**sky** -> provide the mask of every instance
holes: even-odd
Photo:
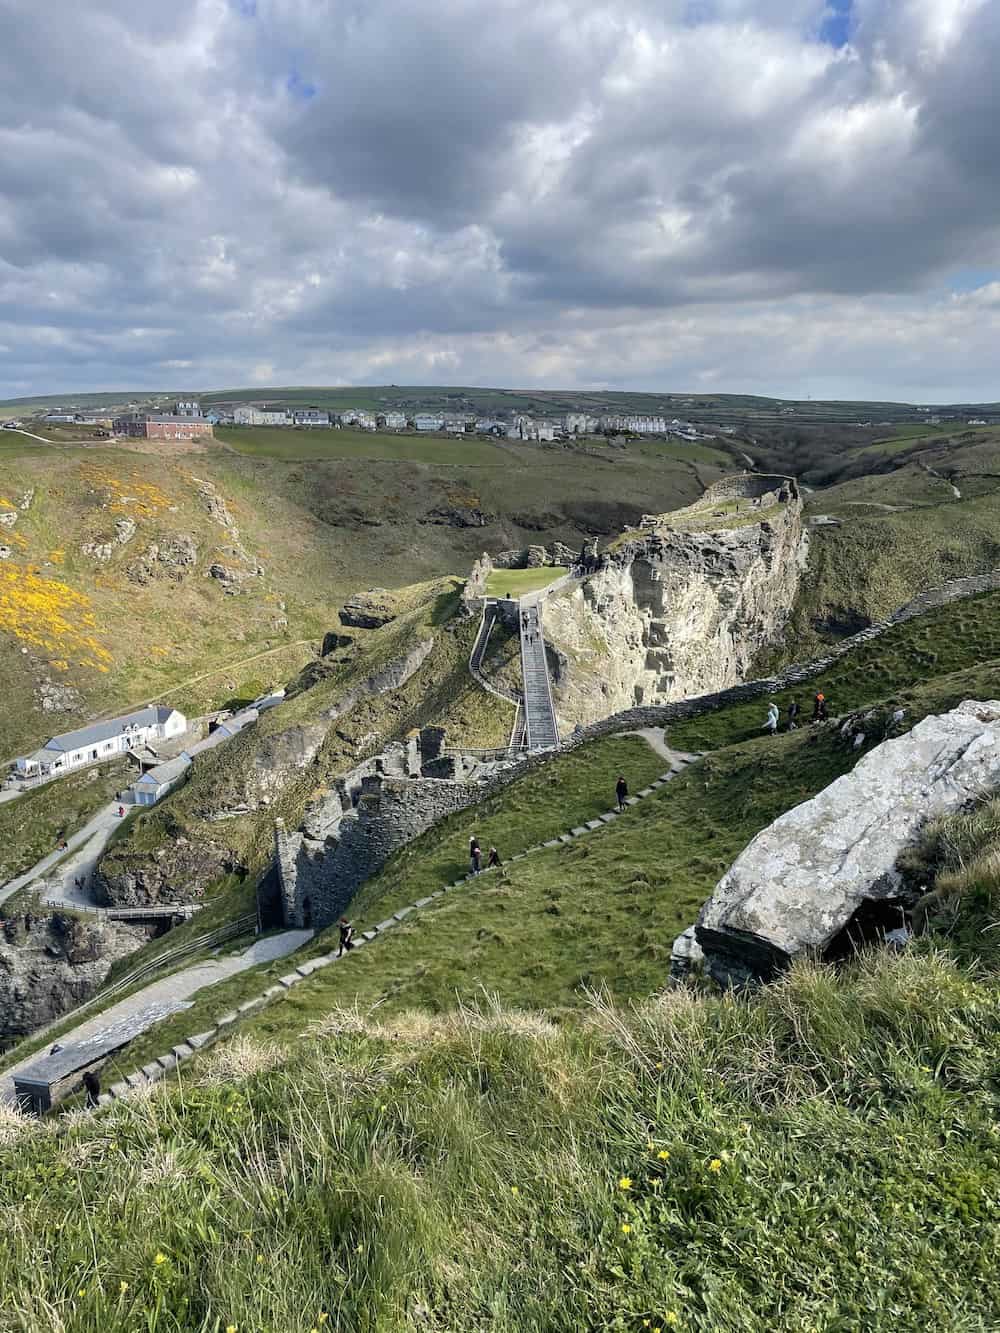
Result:
[[[92,390],[382,383],[722,392],[936,402],[1000,400],[1000,3],[995,0],[168,0],[0,0],[0,397]]]

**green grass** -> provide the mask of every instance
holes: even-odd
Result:
[[[447,1018],[332,1012],[290,1051],[262,1041],[227,1043],[183,1077],[183,1087],[57,1128],[0,1121],[0,1204],[6,1225],[0,1268],[0,1318],[12,1331],[62,1327],[78,1333],[220,1333],[224,1329],[418,1330],[565,1333],[677,1328],[692,1333],[754,1333],[763,1329],[920,1333],[929,1327],[990,1333],[1000,1298],[993,1203],[1000,1188],[993,1077],[1000,1050],[996,986],[927,951],[910,957],[872,957],[841,976],[801,966],[749,1004],[724,997],[646,1000],[633,1009],[597,1003],[563,1026],[480,995],[478,1005]]]
[[[26,792],[15,800],[0,804],[0,886],[21,874],[54,850],[59,839],[69,836],[82,826],[121,789],[130,785],[136,770],[124,762],[95,766]]]
[[[536,568],[508,570],[494,570],[487,581],[486,594],[492,597],[520,597],[526,594],[538,591],[555,581],[568,571],[562,565]]]
[[[670,742],[679,748],[701,750],[727,745],[760,734],[770,699],[779,706],[784,727],[787,705],[795,698],[800,704],[800,723],[809,723],[814,695],[821,690],[826,695],[831,716],[842,715],[878,700],[896,699],[905,706],[912,693],[927,680],[1000,659],[1000,593],[990,593],[957,602],[889,629],[883,635],[859,646],[811,680],[762,699],[730,705],[685,722],[670,725]]]
[[[510,466],[510,457],[495,444],[473,437],[458,437],[438,435],[400,435],[383,432],[354,431],[347,429],[315,429],[218,427],[215,433],[220,442],[246,455],[287,460],[355,459],[403,461],[452,466],[495,467]]]

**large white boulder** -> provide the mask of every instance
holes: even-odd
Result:
[[[979,794],[1000,788],[1000,701],[966,701],[950,712],[925,718],[903,737],[884,742],[815,797],[785,813],[753,839],[728,870],[701,911],[695,932],[711,974],[725,986],[773,977],[799,955],[824,956],[853,919],[878,920],[874,904],[881,904],[884,926],[892,924],[889,906],[900,895],[901,875],[895,867],[899,854],[927,820],[954,812]]]

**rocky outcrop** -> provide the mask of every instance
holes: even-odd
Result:
[[[733,492],[709,493],[695,507],[648,520],[597,562],[597,570],[565,592],[546,601],[546,639],[560,656],[561,672],[553,693],[561,722],[585,725],[635,705],[655,705],[731,686],[746,678],[759,651],[777,639],[793,604],[801,572],[803,540],[800,500],[792,482],[779,502],[782,480],[751,478],[746,483],[745,510],[736,512]]]
[[[548,566],[571,566],[577,561],[577,553],[562,542],[557,541],[548,546],[534,545],[518,550],[505,550],[493,557],[493,565],[499,569],[513,569],[534,568]]]
[[[370,629],[380,628],[396,619],[396,614],[389,603],[389,594],[386,590],[376,588],[364,593],[354,594],[337,613],[343,626]]]
[[[145,585],[160,577],[168,577],[178,583],[197,563],[198,548],[192,535],[187,533],[172,533],[165,536],[148,546],[142,554],[126,568],[126,576],[136,584]]]
[[[464,528],[484,527],[496,522],[496,516],[474,507],[468,508],[449,505],[432,508],[418,521],[423,524]]]
[[[110,561],[116,547],[126,545],[136,534],[137,526],[134,520],[122,516],[115,521],[115,531],[113,537],[98,538],[94,541],[85,543],[81,547],[82,553],[103,563]]]
[[[98,900],[106,905],[125,906],[144,906],[150,904],[190,903],[201,897],[207,886],[233,873],[241,873],[245,868],[234,861],[231,849],[201,837],[196,840],[181,835],[149,852],[133,851],[128,844],[111,848],[102,858],[94,878],[94,888]]]
[[[146,932],[140,928],[56,912],[45,916],[8,918],[0,942],[0,1044],[23,1038],[90,998],[100,988],[115,960],[130,954],[147,942]]]
[[[897,859],[926,821],[950,814],[986,791],[1000,787],[1000,701],[964,703],[949,713],[925,718],[905,736],[884,742],[817,796],[787,812],[754,838],[728,871],[701,912],[695,933],[710,973],[720,984],[730,986],[771,979],[801,955],[832,959],[855,943],[900,926],[907,899]]]
[[[35,687],[35,705],[44,713],[67,713],[76,711],[82,707],[82,699],[78,691],[72,686],[63,682],[57,682],[47,677],[39,680]]]

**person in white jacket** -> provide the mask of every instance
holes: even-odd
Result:
[[[780,716],[777,704],[773,701],[769,703],[766,720],[764,726],[772,735],[776,733]]]

